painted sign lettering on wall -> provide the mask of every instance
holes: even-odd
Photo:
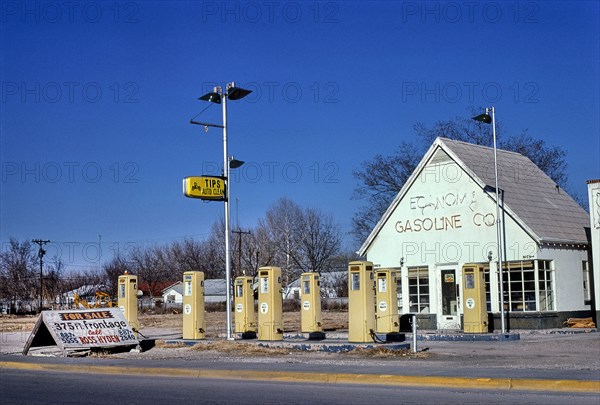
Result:
[[[409,201],[409,206],[411,210],[420,210],[422,216],[427,211],[436,211],[451,207],[455,207],[463,205],[465,202],[469,204],[470,209],[473,210],[472,206],[475,204],[475,192],[469,200],[466,192],[462,193],[452,192],[441,194],[442,195],[431,195],[427,196],[421,195],[411,197]]]
[[[449,217],[444,216],[431,218],[419,218],[411,220],[401,220],[396,222],[396,231],[399,233],[411,232],[430,231],[434,230],[436,231],[452,229],[457,229],[462,227],[460,215],[454,215]]]

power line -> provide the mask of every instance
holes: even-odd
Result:
[[[38,256],[40,260],[40,278],[39,301],[39,311],[42,312],[43,298],[43,257],[46,252],[42,247],[51,241],[49,240],[34,239],[30,242],[38,244],[39,248],[38,252]]]

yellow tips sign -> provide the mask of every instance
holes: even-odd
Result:
[[[203,199],[204,200],[225,200],[225,186],[224,179],[220,177],[213,177],[204,176],[200,177],[187,177],[183,179],[183,193],[186,197]]]

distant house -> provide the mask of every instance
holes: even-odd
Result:
[[[347,282],[347,270],[340,271],[324,272],[320,274],[320,280],[321,296],[325,298],[339,298],[343,295],[340,293],[340,288],[346,286]],[[300,277],[289,284],[284,290],[284,299],[300,299]],[[343,294],[344,297],[347,294]]]
[[[183,301],[182,296],[183,298],[183,282],[179,281],[162,290],[163,303],[167,304],[177,304],[181,305]]]
[[[226,302],[226,281],[223,279],[209,279],[204,281],[204,289],[205,303],[216,302]],[[166,305],[173,304],[181,305],[183,301],[183,281],[178,281],[162,290],[163,301]]]
[[[74,306],[75,296],[78,296],[79,299],[92,303],[96,300],[96,292],[103,292],[107,291],[107,287],[102,284],[96,284],[94,285],[84,285],[77,288],[61,294],[55,297],[55,304],[61,306],[70,308]]]

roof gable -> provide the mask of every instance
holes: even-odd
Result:
[[[576,202],[548,176],[528,158],[518,153],[498,149],[497,153],[498,165],[498,185],[500,190],[504,192],[504,205],[512,211],[525,226],[533,231],[541,243],[549,241],[584,243],[588,242],[585,228],[589,226],[589,216],[581,206]],[[486,185],[494,187],[495,183],[493,148],[470,144],[463,142],[441,138],[442,142]]]
[[[585,228],[589,226],[589,215],[565,192],[557,187],[555,183],[528,158],[517,153],[497,149],[499,180],[499,188],[504,194],[504,210],[538,243],[549,241],[587,243]],[[427,152],[363,244],[358,253],[364,255],[394,211],[426,167],[430,164],[454,162],[482,189],[492,189],[488,194],[495,204],[495,185],[494,152],[493,148],[442,138],[437,138]]]

